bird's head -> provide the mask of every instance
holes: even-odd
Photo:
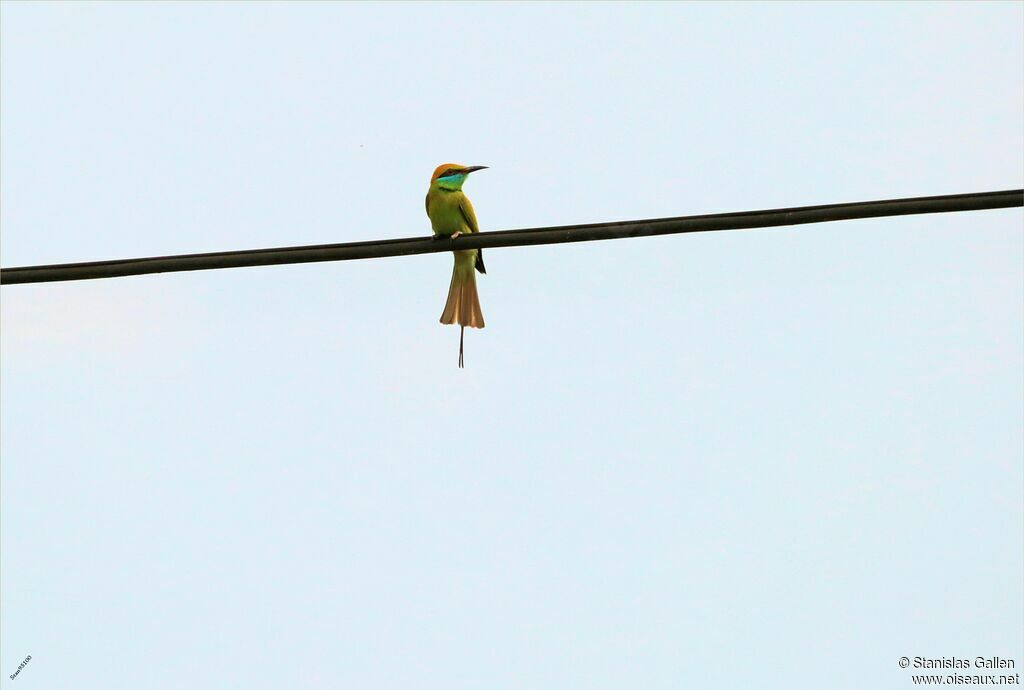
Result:
[[[470,166],[468,167],[457,164],[448,163],[438,166],[435,170],[431,179],[431,186],[453,191],[460,190],[468,175],[473,172],[479,170],[486,169],[488,166]]]

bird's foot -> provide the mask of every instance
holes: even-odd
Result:
[[[450,236],[452,240],[456,239],[462,234],[461,231],[457,231]]]

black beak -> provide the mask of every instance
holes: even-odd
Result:
[[[480,170],[487,169],[489,166],[471,166],[464,168],[461,172],[464,174],[468,174]]]

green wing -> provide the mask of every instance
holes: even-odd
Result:
[[[467,197],[463,195],[460,201],[460,210],[470,233],[479,233],[479,228],[475,212],[471,203]],[[475,261],[475,268],[482,274],[486,274],[486,269],[483,260],[482,253],[482,249],[477,250]]]
[[[465,221],[471,233],[478,233],[479,229],[477,219],[472,205],[468,198],[464,194],[460,202],[460,210]]]

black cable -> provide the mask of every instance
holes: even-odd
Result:
[[[835,204],[769,210],[502,231],[464,235],[456,239],[415,238],[210,253],[7,268],[0,269],[0,285],[106,278],[155,273],[388,257],[465,249],[536,245],[725,230],[761,228],[875,217],[964,211],[1024,206],[1024,189],[1002,191]]]

